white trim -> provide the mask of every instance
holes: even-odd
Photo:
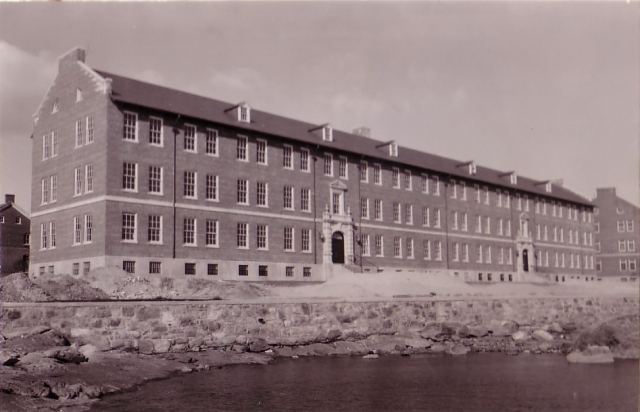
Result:
[[[315,220],[312,218],[293,216],[271,213],[259,212],[243,210],[233,209],[229,209],[217,207],[204,206],[184,204],[182,203],[176,203],[176,207],[192,210],[209,211],[214,212],[234,214],[248,216],[266,217],[273,218],[289,220],[293,220],[309,222],[313,222]],[[167,202],[169,207],[172,203]],[[134,201],[133,203],[138,203]]]
[[[579,246],[573,246],[567,245],[563,243],[561,244],[555,243],[547,243],[535,242],[534,245],[536,247],[547,247],[557,249],[568,249],[581,251],[586,252],[590,252],[595,253],[595,249],[587,248]]]
[[[626,253],[597,253],[598,257],[623,257],[628,256],[633,257],[637,257],[640,255],[636,252],[628,252]],[[588,252],[592,252],[594,251],[590,251]]]
[[[380,230],[399,231],[413,233],[438,235],[445,236],[445,232],[433,231],[429,231],[413,229],[403,228],[405,227],[385,226],[377,225],[373,224],[363,223],[360,226],[364,228],[376,229]]]

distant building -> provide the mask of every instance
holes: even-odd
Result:
[[[640,222],[639,217],[640,209],[629,202],[617,196],[615,188],[598,188],[596,198],[592,200],[596,207],[594,217],[595,225],[596,270],[600,278],[619,278],[623,281],[636,281],[638,276],[638,263],[640,259],[639,244],[639,230]]]
[[[85,50],[75,49],[59,58],[59,73],[35,114],[32,185],[32,211],[34,242],[30,271],[80,274],[103,265],[116,265],[131,273],[164,276],[196,275],[239,280],[322,280],[349,271],[440,271],[472,281],[493,282],[525,281],[539,276],[558,282],[595,277],[591,202],[554,182],[533,179],[477,165],[474,161],[457,161],[399,146],[392,140],[373,140],[367,127],[350,133],[334,130],[330,124],[312,124],[256,110],[246,103],[232,104],[95,70],[85,64]]]
[[[30,220],[27,213],[15,204],[15,195],[9,194],[5,194],[5,203],[0,206],[0,275],[6,275],[17,272],[23,272],[28,270],[29,266],[30,230]]]

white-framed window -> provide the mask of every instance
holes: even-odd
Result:
[[[46,224],[41,224],[41,230],[40,245],[40,249],[42,250],[47,249],[48,245],[47,226]]]
[[[423,240],[423,256],[425,260],[431,260],[431,241],[429,240]]]
[[[324,175],[329,176],[333,176],[333,158],[332,154],[328,153],[325,153],[324,158]]]
[[[475,232],[478,233],[482,233],[482,216],[480,215],[476,215],[476,221]]]
[[[219,179],[218,175],[206,175],[206,199],[210,201],[219,201]]]
[[[457,190],[456,181],[452,179],[449,181],[450,193],[450,197],[453,199],[457,198]]]
[[[635,240],[628,240],[627,243],[627,250],[630,252],[634,252],[636,251],[636,247]]]
[[[206,129],[205,153],[208,155],[215,156],[219,156],[219,146],[218,131],[214,129]]]
[[[413,209],[412,205],[406,204],[405,205],[405,223],[410,225],[413,224]]]
[[[149,193],[156,194],[163,194],[163,167],[157,166],[149,166]]]
[[[256,227],[256,246],[258,250],[268,250],[268,226],[264,224],[258,224]]]
[[[87,243],[91,243],[92,241],[92,237],[93,221],[92,214],[85,214],[84,217],[84,242]]]
[[[596,233],[600,233],[600,226],[599,222],[595,222],[594,225],[594,232]]]
[[[461,230],[466,232],[467,230],[468,232],[468,217],[467,213],[462,213],[462,219]]]
[[[396,143],[395,142],[391,142],[389,145],[389,155],[393,157],[398,157],[398,147]]]
[[[513,253],[512,248],[509,248],[505,251],[507,251],[507,264],[512,265],[513,263]]]
[[[452,213],[451,211],[451,229],[454,230],[458,230],[458,213],[457,211],[453,211]]]
[[[123,116],[123,140],[138,142],[138,117],[136,113],[124,111]]]
[[[400,203],[396,202],[394,202],[393,205],[393,222],[396,223],[401,223],[401,219],[400,212],[401,207]]]
[[[238,121],[244,122],[246,123],[250,123],[250,112],[251,110],[249,106],[245,104],[238,106]]]
[[[346,157],[344,156],[340,156],[339,159],[339,177],[343,179],[348,179],[348,162]]]
[[[246,161],[248,161],[247,152],[248,138],[245,136],[240,136],[242,135],[238,136],[237,137],[237,141],[236,156],[237,160]]]
[[[256,162],[259,164],[266,165],[268,164],[267,141],[263,139],[257,139],[256,142]]]
[[[462,250],[463,254],[462,258],[463,262],[469,262],[469,245],[465,243],[463,246]]]
[[[369,219],[369,199],[365,197],[361,197],[360,202],[360,213],[362,218],[365,219]]]
[[[423,207],[422,210],[422,225],[426,227],[429,227],[431,223],[430,220],[430,208],[428,207]]]
[[[305,212],[309,212],[311,211],[310,200],[311,195],[311,191],[312,190],[304,188],[300,190],[300,206],[301,210]]]
[[[496,206],[498,207],[502,207],[502,191],[499,189],[497,189],[496,192]]]
[[[382,235],[375,235],[375,253],[377,257],[383,257],[384,255],[384,240]]]
[[[374,219],[380,221],[384,220],[383,219],[383,215],[382,200],[378,199],[374,199]]]
[[[504,249],[502,246],[499,250],[498,259],[498,264],[504,264]]]
[[[333,192],[332,195],[332,210],[333,214],[342,214],[344,209],[343,208],[343,203],[342,194],[338,192]]]
[[[437,228],[441,228],[441,216],[440,209],[436,209],[438,208],[434,209],[434,216],[433,214],[434,220],[434,227]]]
[[[237,202],[238,204],[247,205],[249,204],[248,199],[249,199],[248,194],[248,180],[241,179],[237,179]]]
[[[452,245],[452,261],[454,262],[458,262],[459,260],[459,244],[455,242],[453,242]]]
[[[332,130],[331,126],[327,125],[322,128],[323,141],[333,141],[333,137]]]
[[[44,205],[49,203],[49,182],[47,178],[43,178],[41,181],[41,205]]]
[[[155,244],[162,244],[162,215],[148,215],[148,242]]]
[[[374,164],[374,184],[381,185],[382,185],[382,178],[381,165],[379,164]]]
[[[497,235],[502,236],[503,236],[504,233],[503,228],[503,220],[502,218],[498,218]]]
[[[617,228],[618,232],[624,232],[625,230],[625,221],[621,220],[618,220],[617,223]]]
[[[265,182],[257,182],[256,187],[256,205],[262,207],[268,207],[268,184]]]
[[[311,252],[311,230],[309,229],[301,229],[301,251],[305,253],[307,253]]]
[[[433,194],[436,196],[440,196],[440,180],[438,176],[433,176],[432,179],[433,190]]]
[[[52,114],[55,113],[57,113],[59,109],[58,100],[59,99],[55,99],[52,106]]]
[[[284,209],[291,210],[295,209],[294,208],[294,200],[293,187],[289,186],[284,186],[283,191],[283,205]]]
[[[138,167],[137,163],[123,162],[123,178],[122,189],[126,191],[137,191],[137,167]]]
[[[54,175],[50,176],[50,202],[52,203],[57,201],[57,194],[58,182],[57,175]],[[45,184],[46,186],[46,181]]]
[[[196,219],[186,217],[183,221],[183,245],[196,245],[196,234],[197,226]]]
[[[400,173],[399,168],[394,168],[396,167],[392,168],[392,184],[393,188],[395,188],[399,189],[400,187]]]
[[[404,178],[405,176],[404,183],[404,188],[407,190],[412,190],[412,175],[410,170],[405,170]]]
[[[163,119],[155,117],[149,117],[149,144],[157,146],[163,146]]]
[[[633,232],[634,230],[634,221],[632,220],[627,220],[626,223],[626,228],[627,232]]]
[[[506,220],[506,236],[510,236],[509,237],[512,235],[511,228],[511,222],[510,220]]]
[[[424,174],[422,174],[421,177],[421,187],[422,193],[428,194],[429,192],[429,180],[428,175]]]
[[[461,199],[462,201],[466,201],[467,199],[467,192],[466,183],[462,181],[460,183]]]
[[[530,210],[530,204],[529,199],[527,195],[524,195],[524,210],[527,212],[531,211]]]
[[[361,245],[362,255],[365,256],[370,256],[370,238],[368,234],[362,234],[361,237]]]
[[[197,152],[197,133],[196,126],[194,125],[185,124],[184,137],[184,150],[190,152]]]
[[[86,144],[90,144],[93,143],[94,139],[94,120],[93,115],[90,115],[86,117]],[[57,147],[57,143],[56,141],[56,145]],[[57,136],[56,139],[57,141]]]
[[[309,160],[310,158],[309,154],[309,150],[305,148],[301,148],[303,149],[300,149],[300,170],[304,172],[310,172],[310,164]]]
[[[77,196],[82,195],[83,187],[83,180],[82,169],[83,168],[79,167],[74,169],[74,196]]]
[[[368,165],[367,161],[362,160],[360,163],[360,181],[366,183],[368,183],[369,179],[368,172]]]
[[[635,272],[637,267],[637,263],[636,259],[630,259],[628,263],[628,269],[629,271],[633,271]]]
[[[240,222],[238,223],[237,224],[237,247],[241,249],[248,249],[249,226],[248,223]]]
[[[435,241],[435,260],[438,261],[442,261],[443,257],[442,250],[442,242],[440,241]]]
[[[89,193],[93,192],[93,166],[92,164],[88,164],[86,165],[85,166],[85,193]]]
[[[75,216],[73,219],[73,245],[77,245],[81,244],[82,238],[82,217],[80,216]]]
[[[184,189],[183,194],[185,198],[189,198],[196,199],[197,197],[197,193],[196,189],[197,185],[197,173],[193,171],[184,171]]]
[[[283,166],[286,170],[287,169],[293,170],[293,147],[289,145],[284,145],[283,148]],[[307,152],[307,157],[308,155],[308,150]],[[307,163],[308,161],[308,156],[307,158]]]
[[[484,186],[483,189],[485,194],[484,199],[484,203],[487,205],[491,204],[490,203],[490,195],[489,188],[486,186]]]
[[[394,237],[394,257],[397,258],[402,258],[402,241],[400,237]]]
[[[536,224],[536,240],[541,240],[541,233],[542,235],[541,229],[541,225],[537,224]]]
[[[491,246],[487,246],[486,250],[485,263],[491,264],[492,263],[492,259]]]
[[[122,213],[122,234],[121,238],[123,242],[137,242],[137,218],[136,220],[137,215],[132,213]]]
[[[411,259],[415,258],[414,257],[414,247],[413,239],[411,238],[406,238],[405,241],[405,246],[406,258]]]
[[[481,203],[481,193],[480,186],[476,184],[474,185],[475,197],[475,202],[477,203]]]
[[[43,151],[42,149],[43,154],[42,159],[45,160],[51,157],[51,146],[50,135],[46,134],[44,135],[43,136],[43,141],[42,146],[43,144]]]
[[[626,241],[624,240],[619,240],[618,243],[618,248],[619,252],[626,252]]]
[[[59,148],[58,141],[58,135],[57,131],[53,131],[52,133],[51,131],[51,157],[54,157],[58,155],[58,146]]]
[[[75,146],[76,148],[82,146],[84,143],[84,136],[83,131],[84,133],[83,126],[83,122],[82,120],[78,120],[77,122],[76,120],[76,125],[75,129],[76,131]]]
[[[219,239],[218,235],[219,231],[219,224],[218,220],[206,219],[206,232],[205,241],[207,247],[219,247]]]
[[[491,234],[491,221],[489,216],[488,215],[485,219],[485,225],[484,230],[485,228],[485,234]]]
[[[82,90],[79,88],[77,88],[76,91],[76,102],[79,102],[83,100],[82,95]]]
[[[284,251],[294,252],[294,246],[294,228],[290,227],[285,227],[284,230]]]
[[[56,238],[56,222],[54,221],[49,223],[49,226],[50,248],[55,248],[57,243]],[[45,233],[46,231],[46,225],[47,224],[43,225],[45,228]]]
[[[623,259],[620,259],[619,261],[619,265],[620,271],[626,271],[627,269],[627,260]]]
[[[483,263],[483,246],[481,245],[477,245],[476,248],[476,262],[479,263]]]

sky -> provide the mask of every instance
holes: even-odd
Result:
[[[234,103],[247,101],[253,108],[317,124],[330,122],[335,129],[350,131],[361,126],[369,127],[373,138],[464,161],[475,160],[477,164],[541,180],[563,179],[565,187],[591,199],[599,187],[616,187],[619,196],[639,205],[640,75],[639,2],[613,2],[289,2],[25,4],[0,2],[0,194],[15,193],[19,205],[29,212],[33,115],[57,73],[57,58],[76,46],[85,47],[90,67]]]

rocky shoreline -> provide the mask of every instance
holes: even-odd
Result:
[[[148,348],[132,345],[117,347],[95,345],[79,339],[74,340],[59,331],[43,326],[3,331],[2,337],[0,399],[5,411],[55,410],[80,411],[89,409],[91,404],[106,395],[128,390],[149,381],[169,378],[178,374],[218,368],[226,365],[256,363],[265,364],[276,358],[295,358],[309,356],[364,356],[371,358],[387,355],[435,354],[457,356],[480,352],[501,352],[507,355],[560,353],[568,356],[568,361],[610,363],[614,357],[638,359],[638,314],[625,316],[585,329],[571,322],[563,323],[555,322],[535,328],[509,321],[487,325],[469,325],[457,322],[429,322],[418,330],[405,330],[387,334],[376,333],[364,335],[332,330],[325,335],[303,342],[270,342],[262,338],[239,335],[221,345],[199,338],[167,340],[166,344]]]

